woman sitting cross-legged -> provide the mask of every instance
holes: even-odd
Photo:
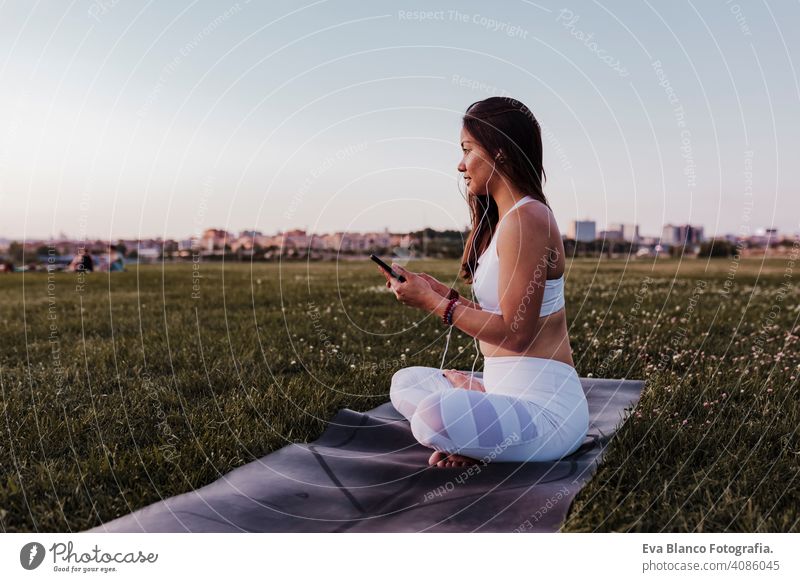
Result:
[[[582,444],[589,426],[588,405],[572,360],[564,303],[564,249],[560,233],[543,191],[542,145],[540,127],[530,110],[516,99],[493,97],[471,104],[463,118],[461,141],[463,156],[457,168],[465,178],[472,225],[462,259],[461,275],[472,287],[477,303],[458,296],[456,291],[427,274],[411,272],[394,263],[393,269],[406,277],[403,283],[379,269],[400,303],[431,312],[479,341],[485,364],[482,379],[469,373],[419,366],[400,369],[393,376],[389,396],[395,408],[409,420],[416,440],[434,450],[428,462],[437,467],[458,467],[481,462],[554,461],[572,453]]]

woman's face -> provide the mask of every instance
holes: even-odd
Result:
[[[466,129],[462,128],[460,138],[463,155],[458,167],[458,171],[463,173],[468,191],[474,195],[486,195],[491,192],[495,182],[499,177],[497,169],[492,176],[493,167],[491,155],[482,148],[473,138]]]

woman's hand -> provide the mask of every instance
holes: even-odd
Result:
[[[427,279],[416,273],[409,271],[395,263],[390,264],[395,272],[404,276],[407,281],[401,282],[391,276],[382,269],[378,268],[387,280],[386,286],[394,292],[397,299],[403,304],[430,311],[441,301],[442,297],[439,293],[434,290]]]
[[[442,297],[447,297],[449,293],[451,288],[437,280],[437,279],[426,273],[419,273],[419,276],[428,282],[432,290]]]

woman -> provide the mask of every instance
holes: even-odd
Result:
[[[440,467],[461,467],[483,461],[552,461],[572,453],[582,444],[588,429],[588,406],[573,362],[566,321],[563,289],[565,261],[562,238],[543,191],[542,145],[540,127],[530,110],[516,99],[493,97],[472,104],[464,114],[461,138],[463,157],[457,167],[465,179],[472,226],[462,258],[461,275],[472,287],[477,303],[459,296],[455,290],[424,273],[413,273],[394,263],[393,268],[407,278],[402,283],[379,269],[400,302],[441,316],[444,325],[456,327],[477,339],[484,358],[483,383],[470,373],[419,366],[400,369],[392,378],[390,397],[394,407],[410,421],[412,432],[419,442],[435,450],[428,463]]]

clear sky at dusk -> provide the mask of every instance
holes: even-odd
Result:
[[[9,2],[0,11],[0,238],[36,238],[64,232],[73,237],[187,237],[205,227],[274,231],[298,227],[320,232],[466,227],[469,212],[459,191],[460,117],[470,103],[498,93],[516,97],[530,107],[544,128],[546,192],[563,232],[572,219],[595,218],[600,229],[613,222],[638,222],[643,234],[659,234],[664,222],[703,224],[708,235],[774,226],[784,233],[800,232],[800,114],[800,40],[791,27],[800,21],[799,2],[655,2],[363,2],[334,0],[311,2],[141,2],[101,0],[57,3]]]

